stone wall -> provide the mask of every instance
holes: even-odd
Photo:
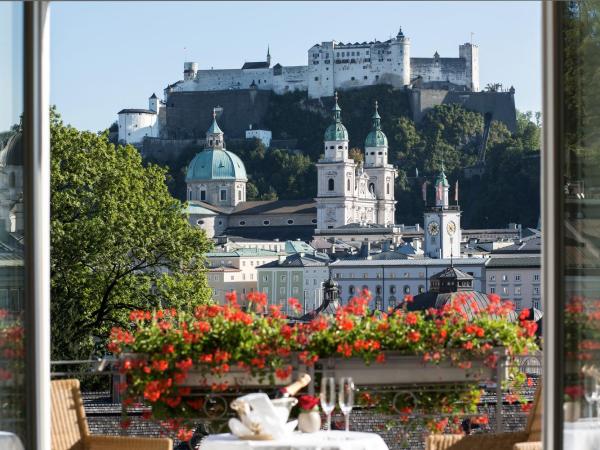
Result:
[[[516,111],[514,99],[514,93],[508,92],[476,92],[454,91],[431,89],[411,89],[408,94],[414,121],[419,123],[428,110],[437,105],[444,104],[457,104],[461,105],[467,109],[478,112],[484,115],[488,113],[492,115],[492,119],[504,123],[511,132],[516,132]]]
[[[264,127],[263,120],[268,108],[271,92],[252,89],[241,89],[226,91],[209,91],[171,92],[168,97],[166,127],[165,137],[169,139],[184,139],[203,138],[212,121],[212,112],[214,107],[219,106],[223,108],[222,114],[218,117],[219,125],[225,133],[226,143],[228,137],[237,138],[243,138],[251,123],[254,129]]]

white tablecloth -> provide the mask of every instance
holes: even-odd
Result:
[[[564,431],[564,450],[600,450],[600,421],[582,421],[584,420],[576,422],[565,422]]]
[[[388,450],[387,446],[381,437],[376,434],[371,433],[349,432],[333,430],[329,432],[323,430],[316,433],[302,433],[296,432],[285,438],[271,441],[257,441],[241,440],[230,434],[221,434],[208,436],[200,443],[199,450],[253,450],[257,449],[266,450]]]
[[[5,432],[0,431],[0,450],[25,450],[19,438],[13,433]]]

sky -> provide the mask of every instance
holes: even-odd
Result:
[[[23,75],[23,48],[22,35],[23,31],[22,22],[23,7],[21,3],[13,2],[0,2],[0,96],[1,102],[0,113],[0,132],[8,129],[11,125],[18,123],[23,107],[22,83]]]
[[[427,2],[376,2],[372,1],[336,2],[56,2],[51,3],[51,102],[56,105],[64,120],[78,128],[96,131],[104,129],[117,119],[117,112],[124,108],[147,108],[149,96],[155,92],[161,99],[163,87],[183,78],[183,61],[197,61],[200,69],[216,68],[241,68],[244,61],[264,60],[269,45],[273,64],[307,65],[307,50],[316,43],[328,40],[359,42],[376,39],[385,40],[395,35],[400,27],[411,40],[411,57],[431,57],[436,50],[443,57],[457,57],[459,44],[472,40],[480,49],[480,84],[501,83],[506,87],[514,86],[517,109],[524,111],[541,111],[541,2]]]

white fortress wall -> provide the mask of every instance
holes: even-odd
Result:
[[[444,82],[448,81],[458,85],[470,85],[470,77],[466,70],[466,63],[464,59],[460,58],[433,58],[411,58],[411,77],[414,79],[420,76],[425,82],[432,81],[440,81]]]

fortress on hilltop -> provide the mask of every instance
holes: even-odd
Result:
[[[505,91],[481,91],[479,77],[479,47],[471,42],[458,45],[458,57],[441,57],[437,51],[430,57],[411,57],[411,41],[400,29],[396,36],[384,41],[345,43],[332,40],[313,45],[308,51],[306,65],[292,66],[272,65],[271,51],[267,48],[265,61],[244,62],[240,69],[219,69],[205,68],[197,62],[184,62],[183,80],[176,81],[164,88],[162,101],[154,94],[149,98],[147,108],[122,109],[118,114],[118,141],[142,146],[142,154],[166,162],[188,145],[197,144],[210,124],[210,112],[216,104],[219,121],[228,131],[228,139],[242,139],[258,135],[273,136],[273,145],[287,148],[291,144],[282,142],[290,137],[278,135],[280,131],[267,129],[266,119],[273,104],[273,96],[293,92],[306,94],[306,103],[303,107],[325,111],[336,92],[391,86],[397,96],[404,97],[414,121],[418,123],[431,107],[442,104],[457,104],[486,116],[488,121],[494,120],[504,123],[510,131],[516,131],[516,114],[513,88]]]
[[[291,91],[307,91],[309,98],[331,97],[336,91],[380,84],[387,84],[400,88],[417,81],[430,87],[447,86],[453,90],[479,91],[479,69],[478,46],[471,43],[459,45],[458,57],[441,57],[437,52],[431,57],[411,57],[410,40],[400,29],[395,37],[384,41],[345,43],[332,40],[316,44],[307,51],[307,65],[295,66],[271,65],[271,55],[268,49],[265,61],[245,62],[240,69],[201,69],[197,62],[184,62],[184,79],[168,87],[165,92],[210,91],[245,89],[253,88],[282,94]]]

